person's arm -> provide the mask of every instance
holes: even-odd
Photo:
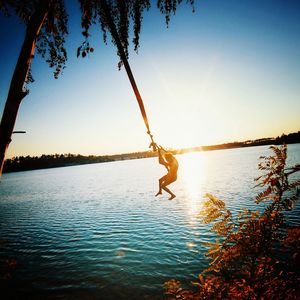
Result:
[[[162,149],[160,148],[158,149],[159,163],[165,166],[166,168],[167,166],[167,164],[163,157],[161,153]]]

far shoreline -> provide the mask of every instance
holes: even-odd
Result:
[[[70,154],[61,154],[34,156],[35,157],[28,156],[24,157],[24,156],[15,157],[11,159],[7,159],[4,164],[3,173],[8,173],[53,168],[74,166],[79,165],[109,162],[124,160],[139,159],[143,158],[156,157],[158,152],[149,151],[137,152],[112,155],[107,155],[97,156],[91,155],[87,156]],[[238,148],[261,146],[287,144],[293,144],[300,143],[300,131],[286,135],[284,133],[281,137],[271,138],[264,138],[253,140],[248,140],[241,142],[234,142],[212,145],[193,147],[181,149],[166,149],[174,154],[183,154],[191,152],[222,150]]]

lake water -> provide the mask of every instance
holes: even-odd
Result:
[[[197,218],[205,193],[210,193],[224,200],[230,209],[237,212],[244,207],[258,209],[253,199],[259,190],[253,188],[255,178],[261,173],[257,170],[258,156],[271,154],[269,147],[253,147],[247,148],[191,153],[177,156],[180,166],[178,179],[171,187],[178,197],[169,202],[168,195],[153,197],[157,191],[157,181],[165,172],[164,168],[153,158],[78,166],[4,174],[0,186],[0,262],[3,267],[5,259],[17,259],[17,266],[6,286],[9,292],[21,299],[163,299],[163,282],[173,278],[179,279],[188,285],[207,264],[203,242],[211,240],[212,236],[207,225],[201,224]],[[300,144],[288,145],[288,164],[292,165],[300,162]],[[299,224],[299,213],[292,213],[291,222]]]

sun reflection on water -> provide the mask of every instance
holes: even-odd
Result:
[[[206,178],[205,173],[206,175],[206,156],[204,152],[195,152],[182,155],[180,159],[180,175],[182,179],[185,188],[188,195],[188,210],[190,215],[194,216],[199,213],[201,208],[203,195],[203,186],[205,182]],[[193,217],[190,221],[193,222]]]

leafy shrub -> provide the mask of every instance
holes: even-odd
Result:
[[[290,168],[286,167],[287,149],[284,145],[280,147],[270,147],[275,155],[260,157],[261,161],[258,166],[264,174],[256,179],[257,185],[263,189],[256,198],[256,203],[266,202],[265,208],[262,212],[245,209],[235,216],[226,207],[225,202],[207,193],[204,205],[205,209],[201,213],[201,218],[204,223],[212,224],[211,230],[218,237],[213,243],[206,243],[208,250],[206,254],[210,262],[208,268],[199,274],[197,282],[193,282],[195,289],[184,289],[179,281],[174,279],[165,283],[165,292],[167,299],[300,299],[299,289],[300,285],[299,266],[300,232],[299,227],[289,225],[285,212],[294,208],[295,203],[299,196],[300,179],[291,181],[291,175],[300,170],[299,164]]]

